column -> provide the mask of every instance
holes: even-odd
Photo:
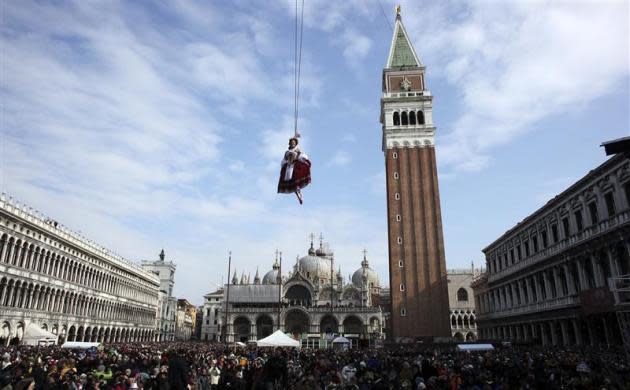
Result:
[[[558,337],[556,327],[556,322],[554,321],[550,321],[549,324],[551,338],[551,342],[554,346],[558,345]]]
[[[34,288],[30,288],[29,290],[28,301],[26,306],[24,307],[27,309],[35,309],[34,304],[34,292],[35,294]]]
[[[565,277],[567,281],[568,293],[569,295],[573,295],[576,293],[575,284],[572,273],[570,271],[568,266],[565,262],[562,266],[563,268],[563,272],[565,273]]]
[[[594,273],[593,278],[595,282],[595,287],[599,287],[604,286],[604,283],[600,265],[595,255],[595,252],[590,252],[588,256],[588,260],[586,261],[590,261],[592,265],[593,271]]]
[[[502,288],[505,295],[506,307],[506,309],[510,309],[513,305],[512,301],[512,297],[509,289],[509,285],[504,285],[503,288]]]
[[[542,276],[544,281],[545,287],[545,292],[546,300],[551,300],[553,296],[551,286],[551,282],[549,278],[549,274],[548,269],[546,269],[542,271]]]
[[[17,246],[17,244],[13,246],[15,247],[13,248],[17,247],[14,252],[14,253],[11,263],[17,266],[19,266],[20,261],[20,257],[22,250],[22,245]],[[12,260],[15,259],[15,261]]]
[[[578,259],[579,260],[576,260],[578,271],[580,290],[583,291],[587,290],[588,288],[586,280],[584,268],[584,264],[582,260]]]
[[[517,294],[517,289],[515,285],[516,282],[514,282],[509,284],[510,291],[512,296],[512,307],[515,307],[520,306],[522,297],[520,297],[520,294]]]
[[[573,318],[571,321],[572,326],[575,337],[575,341],[576,345],[582,345],[583,343],[581,330],[578,323],[577,319]]]
[[[7,253],[7,249],[9,246],[9,238],[7,235],[7,238],[5,242],[1,252],[0,253],[0,262],[7,262],[8,264],[8,261],[5,261],[5,257]]]
[[[610,345],[612,340],[611,339],[610,328],[609,330],[607,322],[605,318],[605,317],[602,316],[601,320],[604,331],[604,333],[605,341],[608,346]]]
[[[526,300],[526,295],[524,292],[525,290],[523,286],[523,283],[525,283],[525,280],[518,280],[517,283],[517,287],[519,291],[519,294],[521,298],[521,301],[522,305],[526,305],[529,303],[527,302],[529,297],[527,295],[527,299]]]
[[[537,302],[541,302],[542,300],[542,290],[540,285],[540,281],[538,277],[538,274],[534,274],[533,277],[534,285],[536,292],[536,300]]]
[[[527,291],[528,300],[528,304],[530,304],[535,303],[534,299],[534,295],[532,291],[533,291],[532,286],[532,282],[530,277],[526,277],[528,278],[525,278],[525,287]]]
[[[553,277],[556,290],[556,297],[561,297],[565,295],[563,286],[558,274],[558,268],[554,266],[552,269],[552,275]]]
[[[561,334],[561,339],[562,345],[570,345],[570,342],[568,333],[567,324],[566,320],[560,320]]]
[[[7,291],[9,288],[8,282],[7,282],[2,290],[2,292],[0,298],[0,305],[3,305],[5,301],[7,293]]]
[[[539,322],[539,332],[541,343],[544,346],[548,345],[548,340],[545,323],[541,322],[540,324]]]
[[[6,259],[6,263],[8,264],[12,264],[12,261],[15,250],[16,244],[15,240],[11,246],[10,245]],[[10,241],[7,241],[7,245],[8,243]]]
[[[619,265],[614,256],[610,247],[608,245],[605,249],[606,254],[608,262],[612,277],[616,277],[620,275],[620,270]]]
[[[596,344],[595,342],[593,328],[591,322],[588,318],[588,317],[584,319],[585,322],[587,327],[587,331],[589,339],[591,345],[595,345]]]

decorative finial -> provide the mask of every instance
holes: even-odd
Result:
[[[319,240],[320,238],[320,249],[324,248],[323,247],[323,233],[320,233]]]
[[[165,253],[163,249],[162,249],[159,255],[160,260],[163,262],[165,258]]]
[[[362,267],[365,268],[369,267],[369,263],[368,263],[366,255],[367,255],[367,251],[364,247],[363,252],[363,261],[361,263]]]
[[[397,18],[400,17],[401,11],[401,5],[399,4],[397,5],[396,5],[395,9],[397,17]]]

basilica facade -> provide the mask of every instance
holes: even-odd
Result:
[[[384,314],[379,303],[380,285],[378,274],[370,267],[365,254],[360,266],[354,273],[349,281],[344,281],[340,269],[335,270],[333,251],[321,242],[319,248],[315,249],[312,242],[307,255],[297,259],[290,272],[284,273],[281,269],[281,261],[277,258],[269,271],[262,276],[257,272],[253,280],[243,275],[239,279],[236,272],[228,285],[222,289],[205,296],[203,314],[209,316],[203,320],[201,340],[226,339],[230,342],[251,342],[264,338],[279,328],[301,340],[303,345],[316,348],[326,346],[334,336],[343,335],[355,345],[375,345],[381,343],[384,337]]]

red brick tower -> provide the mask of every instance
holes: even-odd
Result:
[[[450,337],[449,306],[435,150],[435,127],[432,120],[432,97],[425,84],[425,71],[409,39],[398,10],[387,65],[383,72],[383,92],[381,102],[381,118],[386,168],[389,255],[389,271],[391,295],[391,331],[392,341],[400,341],[405,338],[430,337]]]

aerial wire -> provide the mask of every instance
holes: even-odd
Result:
[[[295,18],[294,41],[294,116],[294,136],[299,139],[300,135],[298,128],[299,104],[301,69],[301,64],[303,40],[304,10],[304,0],[301,1],[301,11],[298,18],[298,0],[295,0]]]
[[[389,27],[391,32],[393,32],[393,27],[388,17],[387,16],[383,6],[381,2],[381,0],[377,0],[378,3],[381,11],[381,13],[386,22]]]

